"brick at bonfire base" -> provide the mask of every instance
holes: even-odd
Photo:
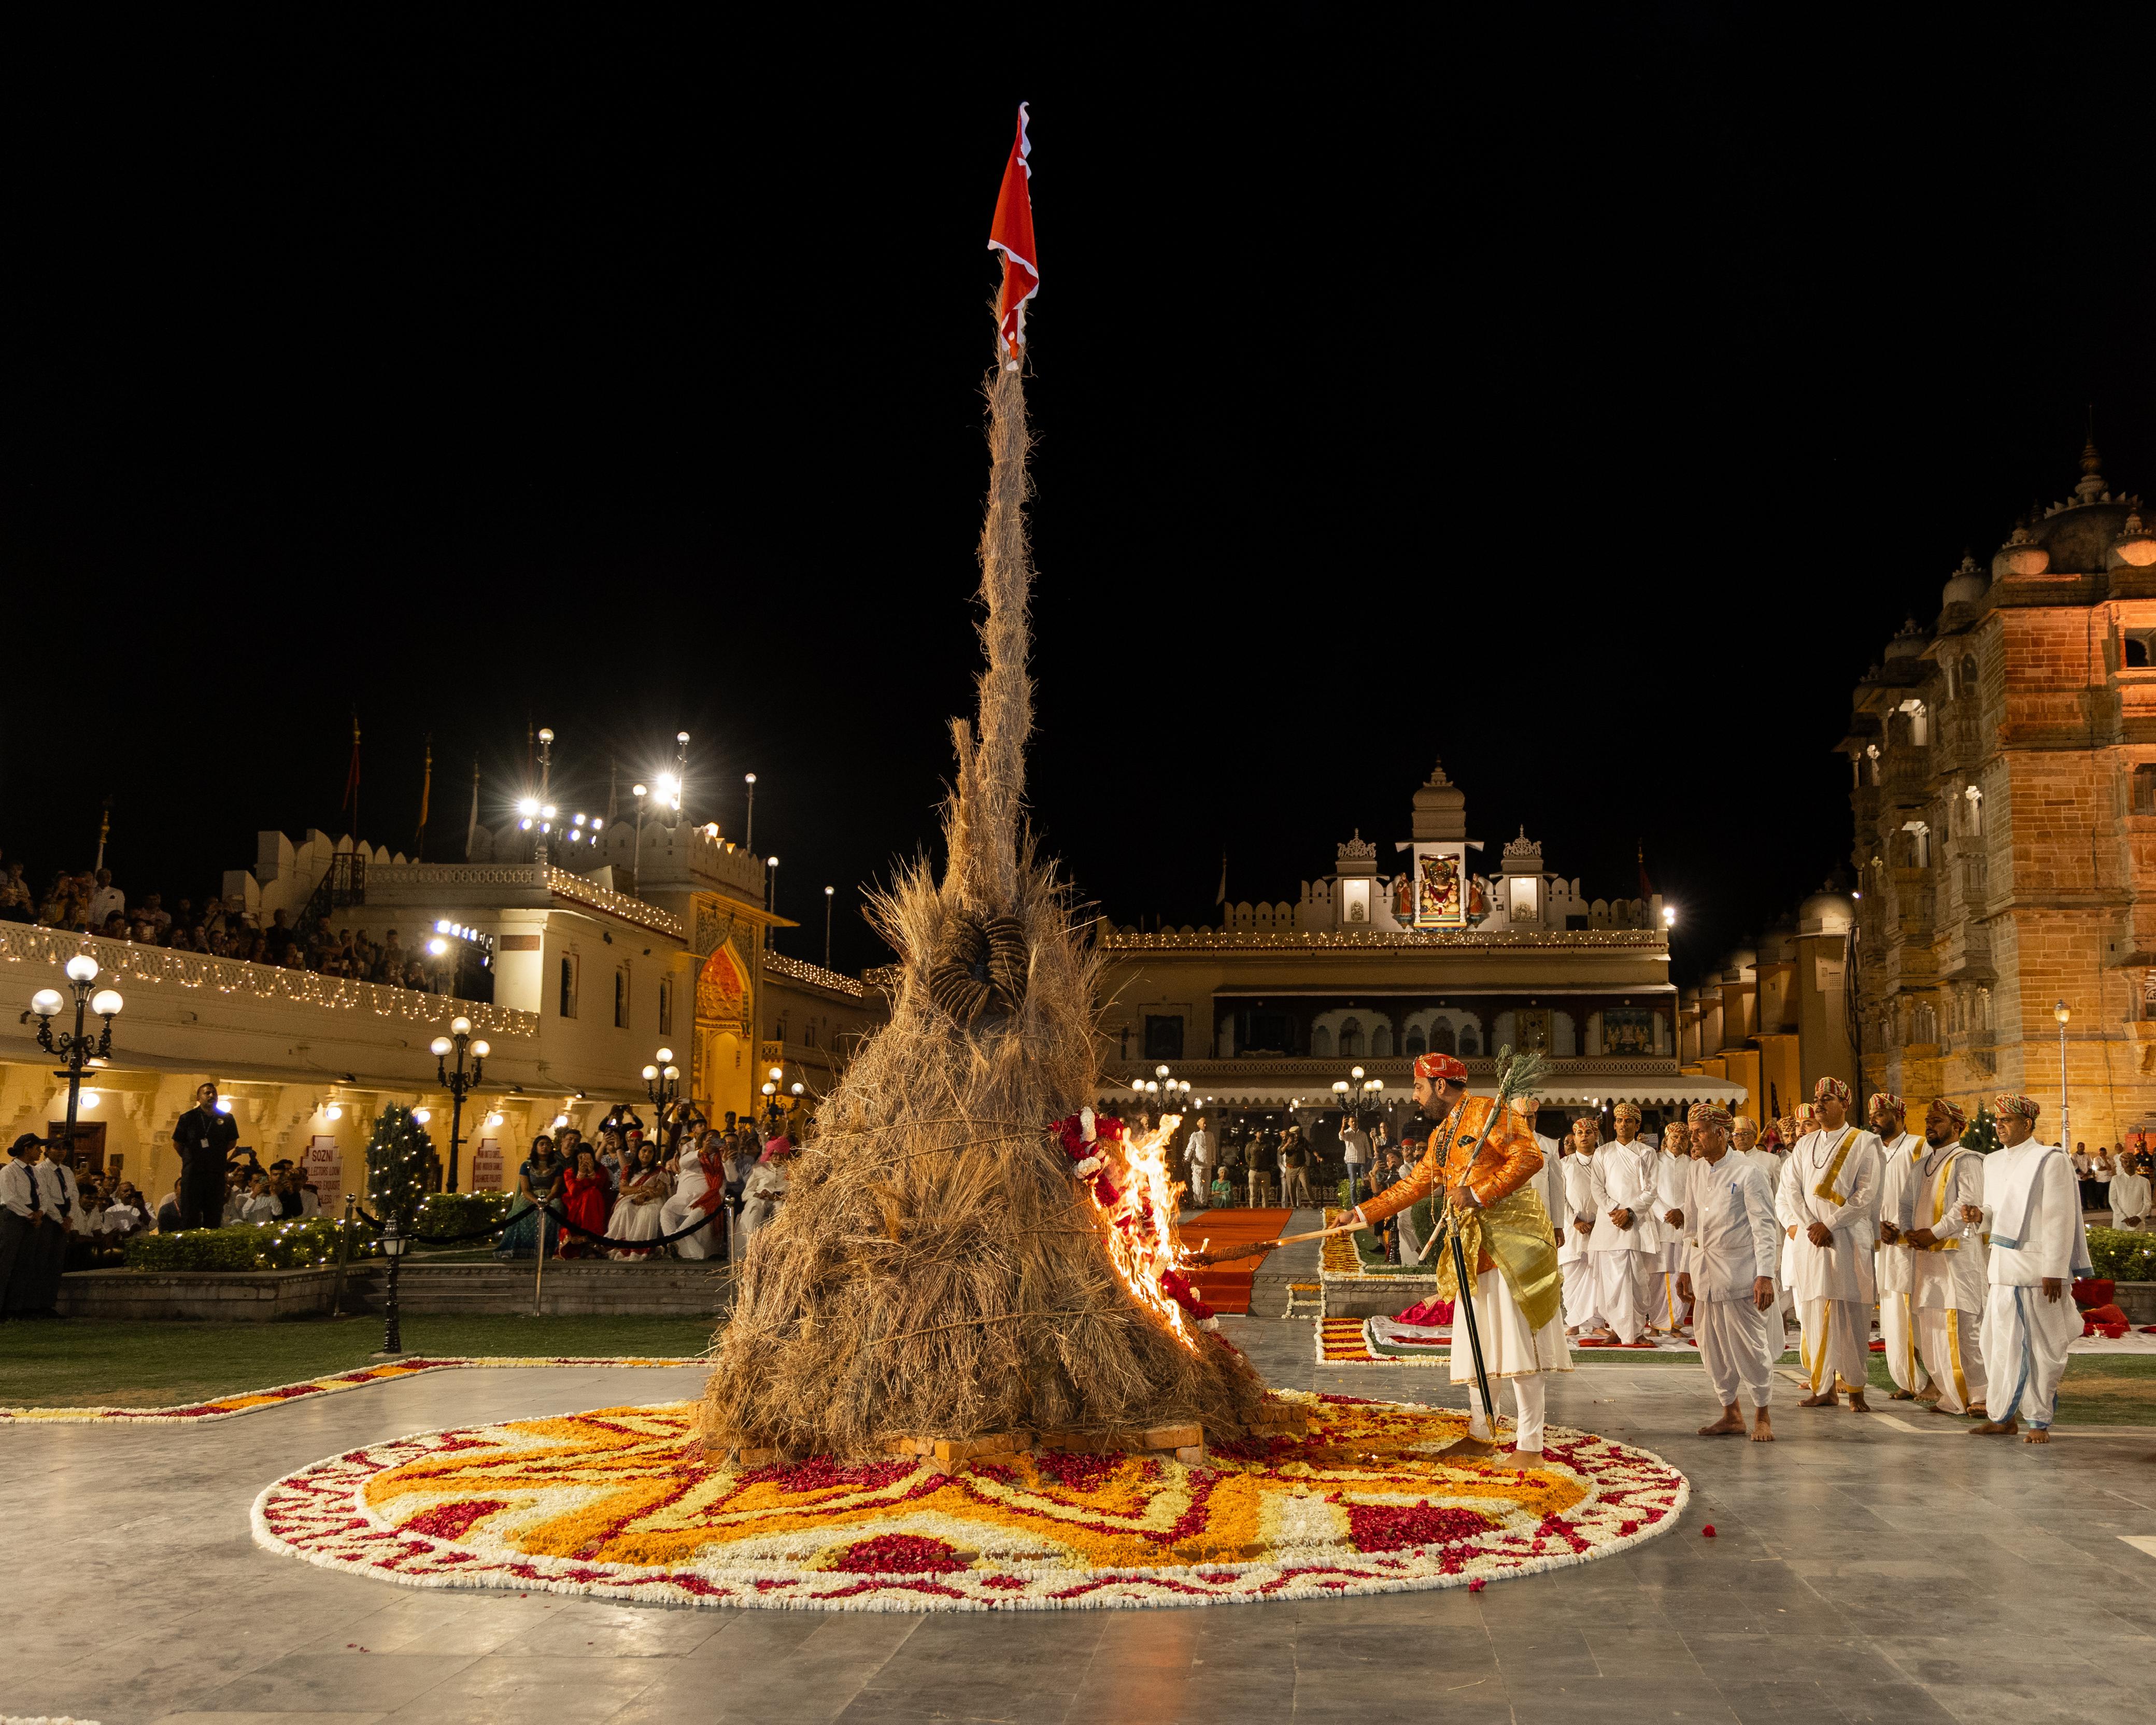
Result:
[[[993,1455],[1021,1451],[1031,1446],[1031,1435],[1022,1432],[1008,1432],[967,1440],[934,1440],[932,1451],[936,1461],[946,1469],[955,1463]]]

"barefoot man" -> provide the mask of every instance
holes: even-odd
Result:
[[[1820,1127],[1803,1136],[1784,1169],[1776,1211],[1789,1241],[1790,1286],[1797,1301],[1801,1327],[1801,1359],[1813,1393],[1799,1403],[1799,1407],[1837,1406],[1837,1381],[1851,1389],[1852,1411],[1870,1412],[1865,1397],[1868,1373],[1871,1309],[1876,1300],[1873,1272],[1880,1164],[1877,1139],[1846,1120],[1851,1093],[1845,1082],[1828,1076],[1819,1080],[1814,1094]]]
[[[1875,1268],[1884,1354],[1895,1387],[1891,1399],[1934,1401],[1939,1399],[1917,1354],[1912,1307],[1913,1251],[1904,1237],[1912,1227],[1917,1160],[1928,1147],[1922,1139],[1905,1129],[1905,1106],[1900,1096],[1880,1091],[1870,1097],[1867,1117],[1881,1144],[1881,1168],[1879,1190],[1879,1224]]]
[[[1912,1213],[1913,1225],[1903,1236],[1912,1255],[1912,1308],[1918,1353],[1938,1394],[1933,1410],[1950,1414],[1984,1413],[1988,1388],[1979,1328],[1988,1296],[1988,1255],[1980,1223],[1985,1158],[1960,1144],[1967,1123],[1964,1111],[1943,1097],[1932,1102],[1925,1121],[1926,1152],[1917,1164]]]
[[[1563,1231],[1558,1255],[1563,1289],[1563,1313],[1568,1337],[1596,1321],[1595,1283],[1587,1245],[1594,1224],[1591,1176],[1592,1160],[1600,1144],[1599,1118],[1592,1114],[1578,1117],[1571,1125],[1572,1153],[1562,1158],[1559,1171],[1563,1179],[1562,1214],[1553,1219]]]
[[[1768,1341],[1769,1313],[1779,1327],[1774,1271],[1781,1237],[1765,1176],[1748,1158],[1729,1149],[1730,1112],[1702,1102],[1690,1109],[1691,1160],[1683,1208],[1687,1267],[1676,1277],[1680,1295],[1693,1302],[1695,1333],[1707,1378],[1723,1409],[1720,1420],[1700,1429],[1700,1435],[1744,1434],[1739,1396],[1740,1384],[1755,1410],[1753,1441],[1774,1441],[1769,1414],[1773,1363]]]
[[[1466,1321],[1470,1295],[1486,1373],[1491,1380],[1511,1379],[1516,1407],[1515,1466],[1533,1466],[1541,1461],[1544,1423],[1544,1373],[1573,1369],[1563,1332],[1562,1284],[1549,1219],[1536,1188],[1543,1157],[1529,1129],[1510,1111],[1493,1126],[1478,1156],[1472,1153],[1494,1102],[1467,1096],[1466,1067],[1449,1054],[1426,1054],[1414,1064],[1414,1096],[1430,1122],[1430,1146],[1413,1172],[1356,1209],[1353,1219],[1367,1227],[1406,1209],[1437,1187],[1464,1225],[1463,1243],[1474,1266],[1475,1286],[1456,1291],[1451,1354],[1452,1382],[1473,1385],[1474,1370]],[[1493,1410],[1481,1402],[1479,1389],[1471,1389],[1470,1434],[1443,1453],[1462,1461],[1489,1456],[1496,1451]],[[1440,1292],[1453,1276],[1449,1249],[1440,1247]]]
[[[1983,1329],[1983,1354],[1994,1378],[1988,1405],[1992,1417],[1970,1431],[1972,1435],[2013,1435],[2021,1416],[2030,1422],[2025,1442],[2047,1443],[2069,1342],[2080,1333],[2080,1315],[2067,1296],[2071,1278],[2092,1273],[2071,1164],[2060,1147],[2041,1143],[2034,1134],[2041,1105],[2029,1096],[1999,1095],[1994,1102],[2002,1148],[1984,1159],[1983,1205],[1964,1208],[1965,1221],[1990,1217],[1989,1296]]]

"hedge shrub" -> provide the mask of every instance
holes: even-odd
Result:
[[[2091,1255],[2097,1278],[2123,1281],[2156,1281],[2156,1234],[2093,1227],[2087,1230]]]
[[[343,1223],[326,1217],[274,1223],[138,1235],[127,1240],[125,1249],[127,1268],[143,1271],[239,1271],[295,1269],[335,1263]],[[354,1260],[379,1255],[372,1236],[362,1227],[354,1227],[351,1254]]]
[[[466,1235],[500,1223],[510,1210],[512,1195],[501,1193],[431,1194],[420,1204],[416,1221],[417,1234],[443,1236]]]

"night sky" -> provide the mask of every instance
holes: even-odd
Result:
[[[429,735],[436,762],[426,855],[459,860],[475,757],[490,823],[522,791],[529,726],[556,729],[557,800],[594,812],[693,733],[688,813],[741,836],[743,773],[757,773],[757,846],[781,855],[782,949],[821,957],[821,886],[840,888],[835,959],[852,968],[886,956],[854,911],[858,889],[934,839],[950,715],[968,709],[993,264],[984,239],[1019,100],[1030,100],[1044,285],[1032,319],[1039,829],[1089,897],[1116,919],[1208,920],[1225,850],[1232,897],[1292,898],[1354,827],[1389,850],[1436,756],[1463,788],[1486,866],[1522,823],[1591,896],[1631,892],[1634,847],[1681,912],[1677,973],[1697,973],[1846,861],[1848,691],[1907,614],[1928,624],[1964,548],[1985,561],[2025,507],[2067,495],[2091,415],[2112,489],[2156,492],[2156,379],[2145,141],[2099,46],[1994,38],[1984,64],[1875,42],[1862,74],[1660,12],[1557,53],[1451,39],[1253,35],[1235,69],[1059,36],[906,75],[808,39],[781,46],[588,33],[74,44],[15,64],[0,385],[0,588],[9,594],[8,721],[0,730],[0,847],[34,877],[88,863],[107,793],[120,884],[195,896],[253,857],[257,828],[336,829],[357,709],[364,837],[410,850]]]

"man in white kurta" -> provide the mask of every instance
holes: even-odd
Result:
[[[1886,1360],[1895,1386],[1891,1399],[1915,1400],[1930,1381],[1917,1353],[1911,1300],[1913,1253],[1902,1237],[1912,1225],[1915,1162],[1927,1147],[1921,1137],[1906,1130],[1904,1103],[1898,1095],[1880,1091],[1869,1100],[1869,1117],[1873,1133],[1880,1141],[1881,1165],[1878,1199],[1879,1230],[1874,1263],[1881,1332]]]
[[[1692,1153],[1687,1122],[1676,1119],[1666,1127],[1654,1163],[1656,1183],[1655,1209],[1662,1226],[1663,1241],[1657,1270],[1650,1270],[1645,1302],[1649,1317],[1648,1333],[1681,1334],[1686,1325],[1686,1302],[1676,1287],[1677,1279],[1686,1266],[1684,1208]]]
[[[1617,1141],[1596,1152],[1590,1168],[1590,1194],[1594,1220],[1588,1246],[1603,1337],[1631,1344],[1639,1339],[1646,1321],[1644,1295],[1650,1270],[1661,1263],[1661,1226],[1655,1213],[1656,1151],[1637,1137],[1641,1112],[1635,1104],[1620,1101],[1613,1111]]]
[[[1837,1383],[1850,1389],[1851,1410],[1866,1413],[1871,1309],[1876,1298],[1872,1250],[1877,1237],[1878,1140],[1847,1120],[1851,1093],[1841,1080],[1822,1076],[1814,1091],[1820,1127],[1800,1138],[1784,1171],[1776,1209],[1787,1240],[1784,1258],[1800,1321],[1802,1364],[1812,1392],[1799,1406],[1837,1406]]]
[[[1562,1181],[1562,1201],[1552,1215],[1562,1231],[1558,1256],[1563,1287],[1563,1309],[1568,1336],[1578,1336],[1583,1327],[1599,1324],[1594,1274],[1587,1247],[1594,1219],[1591,1168],[1600,1143],[1598,1117],[1588,1114],[1573,1121],[1569,1153],[1562,1158],[1558,1170]]]
[[[1762,1144],[1759,1124],[1747,1117],[1736,1116],[1732,1133],[1732,1153],[1743,1156],[1761,1171],[1771,1198],[1778,1191],[1784,1156],[1779,1151]],[[1777,1302],[1768,1316],[1768,1343],[1777,1361],[1786,1348],[1784,1315],[1789,1308],[1789,1296],[1780,1276],[1781,1264],[1779,1250],[1774,1271]],[[1782,1237],[1778,1225],[1778,1243]]]
[[[1774,1356],[1769,1351],[1769,1321],[1779,1326],[1774,1275],[1780,1235],[1772,1194],[1762,1171],[1729,1147],[1730,1114],[1720,1106],[1697,1103],[1690,1111],[1691,1151],[1683,1211],[1686,1266],[1678,1278],[1682,1294],[1693,1301],[1695,1332],[1708,1380],[1723,1410],[1720,1420],[1700,1429],[1700,1435],[1743,1435],[1740,1389],[1754,1407],[1753,1442],[1774,1440],[1768,1410]]]
[[[1984,1158],[1960,1144],[1967,1118],[1958,1106],[1941,1098],[1933,1102],[1925,1120],[1925,1152],[1915,1164],[1909,1226],[1902,1238],[1911,1255],[1911,1303],[1917,1353],[1936,1393],[1933,1411],[1957,1415],[1985,1409],[1987,1389],[1980,1328],[1988,1292],[1988,1255],[1981,1223],[1967,1219],[1965,1209],[1981,1209]]]
[[[2111,1182],[2108,1194],[2112,1227],[2140,1230],[2148,1225],[2152,1206],[2152,1183],[2136,1164],[2130,1164],[2123,1154],[2114,1153],[2113,1161],[2118,1170]]]
[[[1185,1140],[1183,1152],[1188,1173],[1186,1201],[1188,1207],[1198,1209],[1207,1209],[1210,1204],[1209,1193],[1216,1158],[1215,1142],[1203,1116],[1198,1117]]]
[[[1986,1158],[1980,1218],[1988,1216],[1990,1231],[1988,1298],[1983,1331],[1983,1354],[1998,1378],[1987,1404],[1990,1415],[1971,1435],[2012,1435],[2021,1418],[2030,1422],[2025,1441],[2047,1444],[2058,1390],[2065,1371],[2069,1343],[2081,1333],[2082,1320],[2070,1296],[2071,1279],[2092,1271],[2071,1165],[2061,1147],[2040,1142],[2034,1134],[2041,1106],[2031,1097],[2001,1095],[1994,1102],[2003,1147]]]

